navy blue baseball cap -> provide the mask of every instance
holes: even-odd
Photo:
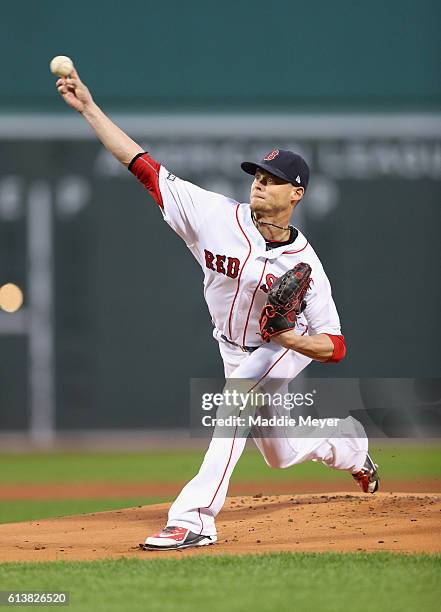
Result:
[[[309,168],[305,160],[299,155],[287,150],[275,149],[258,162],[241,162],[241,168],[247,173],[254,176],[257,168],[261,168],[282,179],[296,186],[301,186],[306,190],[309,179]]]

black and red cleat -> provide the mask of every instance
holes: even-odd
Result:
[[[379,489],[379,485],[380,481],[377,469],[378,465],[374,463],[372,459],[367,452],[366,460],[364,466],[359,472],[351,474],[361,488],[363,492],[368,493],[375,493]]]
[[[185,528],[173,526],[166,526],[163,531],[145,539],[145,543],[139,545],[142,550],[160,550],[164,551],[203,546],[213,544],[218,540],[215,535],[209,536],[201,534],[196,534]]]

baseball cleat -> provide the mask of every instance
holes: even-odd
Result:
[[[213,544],[217,541],[217,537],[200,534],[196,534],[185,528],[180,527],[168,526],[161,532],[145,539],[145,543],[139,545],[142,550],[160,550],[164,551],[203,546]]]
[[[379,476],[377,471],[378,465],[374,463],[368,452],[367,452],[365,463],[362,469],[358,472],[352,474],[353,477],[357,482],[363,492],[368,493],[374,493],[378,490],[380,481]]]

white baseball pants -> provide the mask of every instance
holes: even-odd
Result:
[[[169,510],[167,525],[187,528],[196,534],[216,535],[215,518],[224,504],[231,475],[245,447],[246,437],[232,436],[228,438],[213,436],[198,474],[185,486]],[[284,468],[309,460],[320,461],[333,468],[353,472],[358,471],[364,464],[368,447],[368,442],[361,424],[351,417],[339,421],[338,429],[334,427],[335,437],[292,437],[292,430],[278,428],[277,435],[282,433],[284,437],[253,438],[268,465],[272,467]],[[271,389],[271,383],[280,385],[280,379],[293,380],[312,360],[293,351],[285,349],[271,342],[261,347],[252,353],[246,353],[237,347],[220,342],[220,351],[223,359],[226,378],[258,380]],[[279,414],[276,408],[270,407],[274,414]]]

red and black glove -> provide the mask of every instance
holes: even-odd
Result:
[[[267,301],[262,311],[259,321],[261,335],[263,340],[267,342],[274,336],[294,328],[296,323],[297,316],[306,308],[305,295],[310,285],[311,267],[306,263],[299,263],[293,269],[288,271],[275,281],[268,294]]]

